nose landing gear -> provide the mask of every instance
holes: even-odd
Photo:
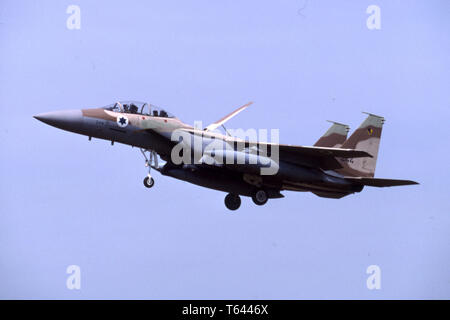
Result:
[[[140,150],[143,155],[145,159],[145,165],[148,169],[148,173],[147,177],[144,178],[143,182],[144,186],[148,188],[152,188],[153,187],[155,182],[151,175],[151,168],[158,170],[158,159],[157,155],[155,151],[151,150],[140,149]],[[146,156],[145,152],[149,151],[149,157]]]
[[[143,183],[145,187],[149,188],[153,187],[154,183],[154,179],[150,176],[148,176],[144,178]]]

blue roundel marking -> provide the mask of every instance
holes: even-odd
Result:
[[[117,123],[119,127],[123,127],[122,128],[127,126],[129,121],[128,118],[122,115],[118,117],[117,118]]]

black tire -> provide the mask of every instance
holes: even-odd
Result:
[[[231,194],[231,193],[226,196],[224,201],[225,203],[225,205],[228,209],[233,211],[238,209],[240,207],[241,203],[241,197],[240,199],[239,195]]]
[[[146,177],[143,181],[145,187],[150,188],[152,188],[154,184],[154,179],[152,178]]]
[[[257,205],[262,205],[266,204],[269,198],[268,199],[268,195],[266,191],[262,189],[258,189],[260,190],[256,190],[252,196],[252,198],[253,202]]]

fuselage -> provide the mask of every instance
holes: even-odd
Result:
[[[263,188],[267,191],[269,198],[281,198],[280,190],[305,191],[311,191],[320,196],[339,198],[348,194],[361,191],[363,187],[348,181],[343,177],[334,172],[325,172],[319,169],[295,164],[284,161],[277,161],[278,170],[276,174],[263,176],[251,169],[255,167],[246,164],[215,166],[193,163],[174,164],[171,160],[171,153],[174,146],[177,142],[172,140],[173,131],[186,129],[186,133],[191,131],[192,139],[198,138],[193,127],[186,124],[164,111],[152,112],[143,112],[144,108],[131,110],[125,110],[115,105],[111,107],[60,111],[46,113],[35,116],[38,120],[58,128],[87,136],[125,144],[157,152],[167,163],[159,170],[162,174],[205,187],[236,194],[247,196],[251,196],[256,188]],[[230,137],[217,133],[200,133],[202,149],[212,140],[217,139],[227,141]]]

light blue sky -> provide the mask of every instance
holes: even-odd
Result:
[[[404,298],[450,298],[450,204],[449,198],[450,36],[450,1],[306,1],[213,1],[122,1],[2,1],[0,5],[0,94],[2,121],[0,129],[0,298],[98,298],[201,299]],[[422,185],[387,189],[368,189],[340,200],[321,199],[311,194],[284,192],[287,197],[257,208],[247,197],[238,211],[231,214],[223,205],[224,194],[155,174],[156,186],[149,191],[141,184],[146,172],[138,149],[72,134],[50,127],[32,118],[34,114],[56,110],[101,106],[123,99],[145,100],[164,107],[189,124],[202,119],[206,125],[250,100],[256,103],[228,123],[233,128],[280,128],[280,142],[311,146],[328,127],[327,119],[348,123],[354,130],[364,118],[363,110],[386,117],[376,177],[418,180]],[[382,269],[381,291],[366,289],[366,268],[374,263]],[[81,30],[66,29],[66,7],[72,3],[81,6]],[[81,266],[81,291],[66,289],[66,267],[73,264]],[[381,30],[366,29],[366,8],[373,3],[381,7]]]

